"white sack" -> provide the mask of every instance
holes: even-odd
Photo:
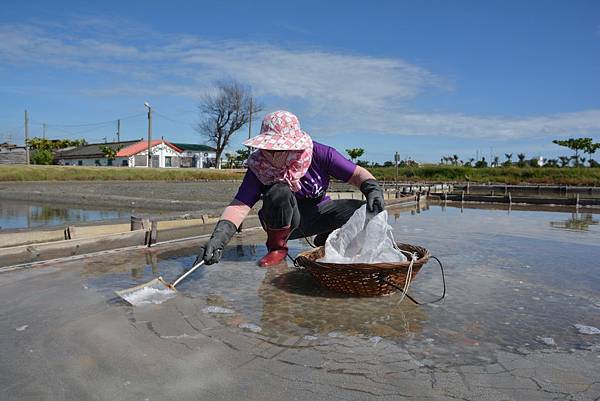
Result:
[[[365,225],[366,215],[366,205],[362,205],[352,216],[345,225],[330,234],[325,245],[325,256],[317,261],[327,263],[391,263],[403,262],[407,260],[406,256],[396,249],[391,227],[387,222],[388,214],[385,210],[374,217]]]

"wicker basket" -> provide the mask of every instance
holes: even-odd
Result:
[[[404,287],[409,269],[410,261],[395,263],[357,264],[345,264],[323,263],[316,261],[324,256],[324,247],[320,247],[300,253],[296,259],[297,264],[304,267],[322,286],[335,291],[353,295],[370,297],[391,294]],[[404,251],[417,254],[418,259],[413,262],[411,280],[413,279],[423,265],[427,263],[431,256],[430,252],[425,248],[413,245],[398,243],[398,247]]]

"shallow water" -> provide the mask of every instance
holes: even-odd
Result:
[[[440,365],[454,365],[460,357],[460,363],[491,362],[499,350],[524,353],[545,349],[554,350],[591,349],[600,343],[600,336],[580,333],[575,325],[600,327],[600,227],[597,214],[467,209],[433,206],[426,210],[389,214],[396,240],[424,246],[443,261],[449,295],[442,303],[417,307],[407,299],[399,304],[399,294],[377,298],[350,298],[331,293],[318,287],[307,273],[292,267],[266,270],[256,267],[255,262],[265,251],[265,247],[246,237],[235,238],[225,252],[221,264],[201,268],[179,285],[177,299],[165,303],[186,301],[196,303],[198,311],[235,330],[259,333],[277,344],[299,338],[308,341],[336,338],[363,338],[375,345],[385,341],[400,344],[412,354]],[[117,306],[112,291],[140,284],[159,275],[171,281],[192,265],[196,248],[181,248],[146,255],[144,260],[123,254],[107,260],[95,259],[86,261],[82,274],[86,285],[97,290]],[[418,273],[410,292],[419,301],[434,300],[441,292],[440,269],[430,262]],[[291,254],[310,248],[305,241],[292,241]]]
[[[134,211],[130,210],[122,210],[95,208],[86,208],[79,206],[64,204],[35,204],[24,201],[8,201],[2,200],[0,203],[0,229],[11,229],[30,228],[63,225],[65,224],[117,219],[128,219]]]

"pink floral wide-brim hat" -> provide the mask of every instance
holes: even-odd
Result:
[[[308,134],[301,130],[299,121],[297,116],[287,111],[280,110],[268,114],[264,117],[259,135],[245,141],[244,145],[254,148],[270,150],[304,150],[313,146],[312,140]]]

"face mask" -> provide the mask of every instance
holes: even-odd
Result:
[[[274,167],[278,167],[279,168],[284,166],[287,160],[288,152],[284,151],[264,151],[263,153],[267,159]]]

